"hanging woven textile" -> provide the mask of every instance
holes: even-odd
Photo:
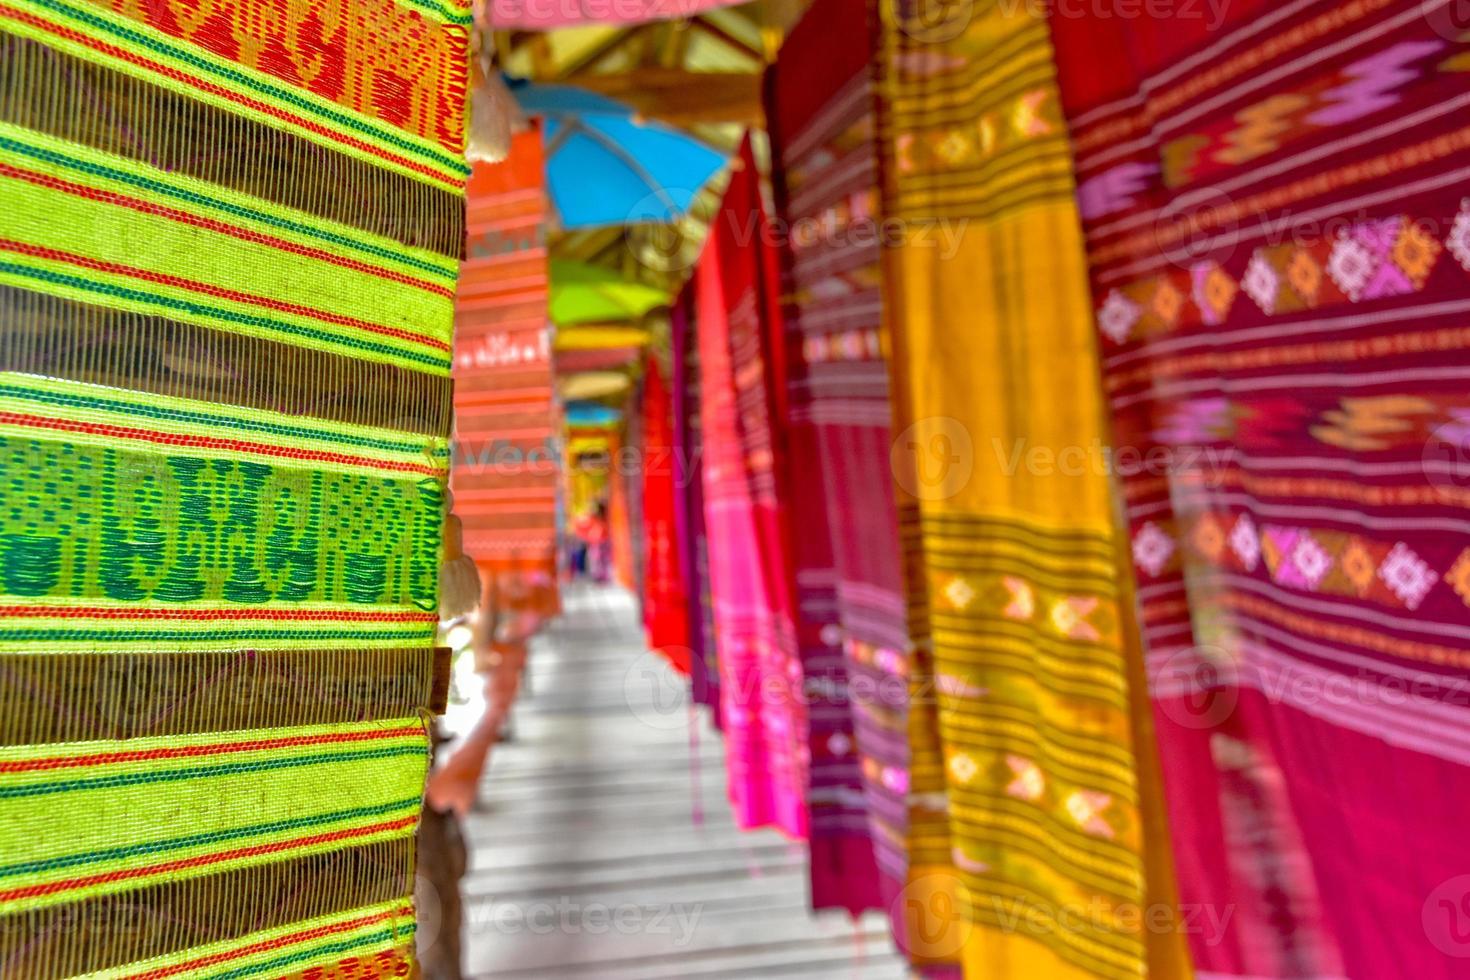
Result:
[[[607,480],[607,528],[612,579],[624,588],[638,593],[638,544],[635,540],[634,528],[637,527],[641,537],[641,525],[635,517],[639,505],[631,480],[636,474],[636,467],[627,463],[631,453],[636,452],[628,430],[630,420],[625,420],[623,426],[609,433],[609,468]]]
[[[645,523],[644,476],[647,459],[642,455],[647,445],[647,438],[644,429],[645,417],[642,412],[632,411],[627,414],[624,435],[624,449],[617,464],[626,496],[627,516],[627,537],[629,560],[627,587],[637,595],[647,595],[647,541],[644,533]]]
[[[476,164],[468,186],[465,258],[456,307],[454,412],[456,444],[452,481],[456,514],[464,521],[464,548],[486,574],[498,606],[536,616],[552,615],[560,608],[557,587],[557,492],[560,479],[549,322],[546,315],[548,283],[546,240],[547,202],[540,131],[532,127],[514,136],[509,159],[497,164]]]
[[[0,976],[304,976],[329,967],[358,975],[407,975],[413,942],[413,842],[430,750],[426,723],[434,698],[437,587],[448,451],[452,309],[462,237],[468,6],[371,0],[227,4],[8,0],[0,9],[0,471],[5,487],[0,569]]]
[[[764,216],[754,155],[747,137],[700,261],[696,278],[703,442],[704,504],[730,795],[740,827],[775,825],[793,837],[806,837],[806,732],[787,547],[788,533],[778,491],[779,428],[784,374],[776,280],[778,270]]]
[[[606,499],[609,466],[609,431],[604,425],[581,424],[578,419],[569,416],[567,420],[565,455],[565,489],[566,506],[570,521],[594,510],[598,502]]]
[[[691,673],[688,604],[680,561],[675,512],[681,477],[674,450],[673,402],[659,359],[651,353],[646,357],[642,401],[642,428],[643,538],[645,542],[644,621],[649,647],[662,653],[680,673]]]
[[[1464,916],[1470,848],[1461,829],[1470,765],[1463,686],[1470,664],[1470,546],[1465,462],[1470,445],[1470,334],[1470,204],[1466,200],[1470,38],[1452,3],[1377,1],[1352,5],[1236,3],[1195,19],[1056,20],[1065,108],[1070,117],[1105,379],[1115,421],[1150,672],[1183,901],[1217,917],[1191,936],[1198,967],[1216,977],[1463,977],[1470,946]]]
[[[869,18],[866,0],[818,0],[788,36],[766,79],[767,118],[772,142],[773,180],[783,232],[784,321],[790,368],[790,407],[787,431],[792,521],[799,642],[812,751],[808,793],[813,907],[898,908],[906,873],[907,742],[906,623],[891,467],[889,387],[881,337],[878,194]]]
[[[933,674],[920,684],[938,702],[937,731],[945,767],[954,892],[962,914],[935,942],[960,947],[967,977],[1185,977],[1189,972],[1172,893],[1172,875],[1122,541],[1106,472],[1077,462],[1078,455],[1105,442],[1104,419],[1065,125],[1060,118],[1046,24],[1024,5],[950,8],[937,20],[930,5],[890,0],[883,9],[880,112],[886,212],[896,238],[884,252],[897,388],[899,480],[912,509],[906,529],[922,563],[932,636]]]
[[[719,727],[719,676],[709,579],[708,547],[703,510],[703,451],[700,412],[700,375],[694,311],[694,285],[686,285],[671,308],[673,379],[674,464],[676,485],[675,535],[687,605],[686,617],[693,702],[713,707],[712,722]]]

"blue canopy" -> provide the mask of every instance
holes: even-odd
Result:
[[[565,418],[568,425],[575,427],[586,427],[609,426],[616,424],[621,418],[621,412],[615,409],[596,402],[582,401],[571,401],[565,407]]]
[[[547,186],[564,228],[572,229],[643,222],[668,222],[683,216],[695,194],[725,162],[724,157],[696,139],[662,123],[638,119],[631,107],[587,90],[565,85],[545,85],[509,80],[510,89],[527,115],[545,117]]]

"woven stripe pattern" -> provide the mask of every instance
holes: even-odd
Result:
[[[477,164],[468,182],[466,255],[455,309],[454,420],[456,441],[452,482],[456,515],[463,520],[465,550],[494,581],[498,606],[549,614],[559,606],[556,579],[558,485],[561,477],[558,413],[553,380],[553,327],[547,316],[549,280],[547,234],[549,215],[542,132],[533,126],[515,136],[509,158],[498,165]]]
[[[413,952],[413,843],[429,752],[426,722],[434,701],[438,576],[449,452],[451,332],[464,224],[463,126],[470,11],[456,0],[160,0],[0,0],[0,458],[0,976],[152,977],[407,976]]]

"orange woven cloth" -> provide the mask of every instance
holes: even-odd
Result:
[[[464,551],[504,583],[508,572],[523,580],[506,593],[531,610],[553,612],[558,606],[556,579],[556,510],[559,467],[549,321],[547,315],[548,273],[546,239],[547,202],[541,133],[534,128],[515,136],[510,157],[500,164],[476,166],[469,180],[465,256],[456,304],[454,371],[455,446],[451,479],[456,511],[464,522]]]

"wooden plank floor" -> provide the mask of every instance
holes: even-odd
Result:
[[[907,975],[880,914],[854,922],[843,913],[808,911],[805,847],[769,830],[742,833],[734,827],[725,794],[721,743],[702,715],[689,710],[681,681],[659,659],[644,652],[633,600],[622,591],[579,586],[566,597],[567,612],[537,640],[530,659],[529,694],[515,710],[515,740],[497,748],[480,791],[480,805],[464,824],[472,857],[465,887],[466,973],[477,978],[596,978],[600,980],[773,977],[896,980]]]

